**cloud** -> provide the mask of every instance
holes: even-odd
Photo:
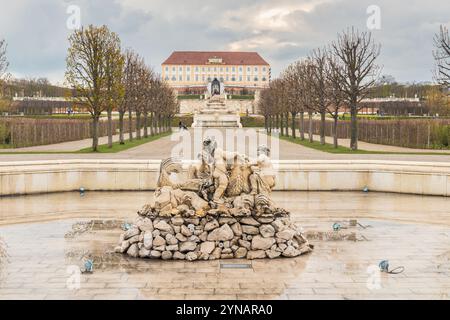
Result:
[[[325,45],[334,39],[337,33],[352,25],[366,31],[367,7],[374,4],[381,8],[381,30],[373,31],[374,39],[382,45],[382,52],[378,62],[384,66],[384,73],[392,74],[399,81],[414,81],[431,80],[433,35],[437,32],[440,24],[450,25],[449,15],[450,5],[449,1],[437,0],[400,2],[384,0],[276,0],[230,0],[226,1],[180,0],[94,0],[43,0],[37,1],[23,0],[2,4],[0,15],[0,37],[6,38],[9,44],[10,71],[19,76],[47,76],[53,81],[63,81],[67,48],[67,38],[71,32],[66,26],[68,5],[79,5],[83,24],[105,24],[120,35],[123,47],[132,47],[144,56],[149,63],[159,72],[161,62],[174,50],[247,50],[258,51],[273,67],[273,74],[277,75],[291,62],[305,56],[314,48]]]

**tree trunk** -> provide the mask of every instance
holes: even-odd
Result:
[[[283,117],[284,119],[283,113],[280,113],[280,135],[283,136],[284,136],[284,132]]]
[[[151,112],[150,117],[151,117],[150,122],[150,132],[151,136],[154,136],[155,134],[155,129],[154,131],[155,127],[154,129],[155,125],[154,120],[154,114],[155,113]]]
[[[160,114],[158,117],[158,125],[159,129],[158,130],[160,135],[162,132],[162,117]]]
[[[119,141],[121,145],[125,144],[124,137],[124,113],[125,112],[121,111],[119,113]]]
[[[107,112],[108,122],[107,126],[108,144],[108,148],[112,148],[113,146],[113,139],[112,134],[113,136],[112,129],[112,110],[110,107]]]
[[[309,141],[311,144],[314,140],[313,135],[313,116],[312,112],[308,112],[309,122]]]
[[[305,139],[305,127],[304,116],[304,112],[301,112],[300,115],[300,138],[303,142]]]
[[[264,121],[265,129],[266,133],[269,133],[268,124],[268,117],[266,116],[264,116]]]
[[[325,124],[326,119],[326,115],[324,110],[322,113],[321,111],[321,119],[320,136],[320,143],[323,145],[325,145],[326,142],[325,137],[325,128],[326,122]]]
[[[148,138],[148,112],[146,112],[148,111],[144,112],[144,138]]]
[[[92,146],[93,152],[97,152],[98,150],[98,128],[99,116],[95,115],[96,116],[93,116],[92,136],[93,141],[92,142]]]
[[[141,138],[141,116],[140,112],[136,112],[136,137],[139,141]]]
[[[130,142],[133,141],[133,126],[132,113],[131,108],[128,113],[129,113],[129,140]]]
[[[337,113],[334,117],[334,121],[333,134],[334,140],[333,142],[334,148],[338,148],[338,135],[337,131],[338,121],[338,117]]]
[[[295,140],[296,136],[296,113],[294,112],[292,112],[292,136]]]
[[[351,105],[351,142],[350,146],[353,151],[356,151],[358,148],[358,134],[357,115],[357,105],[355,100]]]

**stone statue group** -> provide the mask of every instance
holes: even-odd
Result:
[[[173,177],[184,174],[182,163],[172,158],[162,161],[157,189],[150,203],[144,206],[138,213],[138,217],[133,225],[121,235],[118,246],[114,251],[136,258],[187,260],[187,261],[225,259],[257,259],[285,257],[292,258],[312,251],[313,247],[304,236],[301,229],[291,221],[289,212],[275,206],[270,197],[271,192],[275,185],[275,173],[270,157],[270,150],[265,146],[258,147],[257,159],[250,159],[246,156],[222,150],[213,138],[208,138],[203,141],[203,149],[198,162],[187,168],[187,178],[183,181],[174,181]]]

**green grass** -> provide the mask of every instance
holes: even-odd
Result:
[[[24,118],[37,119],[62,119],[66,120],[67,119],[86,120],[91,120],[92,118],[90,114],[78,114],[70,115],[70,116],[66,114],[54,114],[52,115],[25,115]],[[103,117],[105,116],[100,116]]]
[[[255,96],[253,95],[231,95],[231,99],[234,100],[254,100],[255,98]]]
[[[178,99],[181,100],[200,100],[201,96],[202,95],[195,94],[191,94],[193,95],[178,95]]]
[[[354,151],[347,147],[342,146],[338,146],[338,148],[334,148],[332,144],[327,143],[323,145],[319,142],[315,141],[311,143],[309,140],[302,140],[298,138],[289,137],[283,136],[279,136],[280,139],[283,140],[310,148],[320,151],[329,153],[338,154],[395,154],[399,155],[403,154],[408,155],[450,155],[450,153],[444,153],[422,152],[421,153],[415,152],[388,152],[376,151],[358,150]]]
[[[1,152],[0,150],[0,154],[22,155],[23,154],[87,154],[92,153],[90,154],[109,153],[117,153],[139,146],[159,139],[170,135],[172,132],[168,132],[157,135],[151,136],[147,138],[143,138],[139,140],[135,139],[131,142],[128,140],[125,141],[125,144],[122,145],[118,142],[114,142],[112,148],[108,148],[108,144],[99,145],[97,152],[93,152],[91,147],[82,149],[77,151],[67,152],[57,152],[59,151],[51,152]],[[1,151],[1,144],[0,149]]]
[[[114,142],[112,148],[108,148],[108,144],[99,145],[97,153],[116,153],[124,151],[144,144],[154,141],[172,134],[169,132],[158,134],[159,135],[150,136],[147,138],[143,138],[139,140],[135,139],[132,141],[126,140],[124,145],[118,142]],[[76,153],[93,153],[92,148],[93,147],[89,147],[75,152]]]

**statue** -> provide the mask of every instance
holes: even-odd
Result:
[[[270,159],[270,149],[264,145],[259,147],[257,152],[258,158],[251,166],[252,175],[250,176],[251,190],[252,195],[262,194],[269,195],[275,186],[275,175],[273,166]]]
[[[270,149],[263,145],[258,148],[257,159],[252,159],[234,152],[228,152],[219,148],[214,138],[206,138],[203,142],[203,150],[198,156],[198,162],[189,166],[186,179],[179,181],[172,176],[184,174],[181,161],[173,158],[162,161],[157,187],[152,202],[140,209],[136,223],[121,236],[120,245],[115,248],[116,252],[135,257],[168,260],[172,259],[189,261],[240,258],[254,259],[286,257],[296,257],[312,251],[313,247],[303,235],[301,229],[291,222],[289,212],[276,206],[269,196],[275,186],[275,173],[270,157]]]

